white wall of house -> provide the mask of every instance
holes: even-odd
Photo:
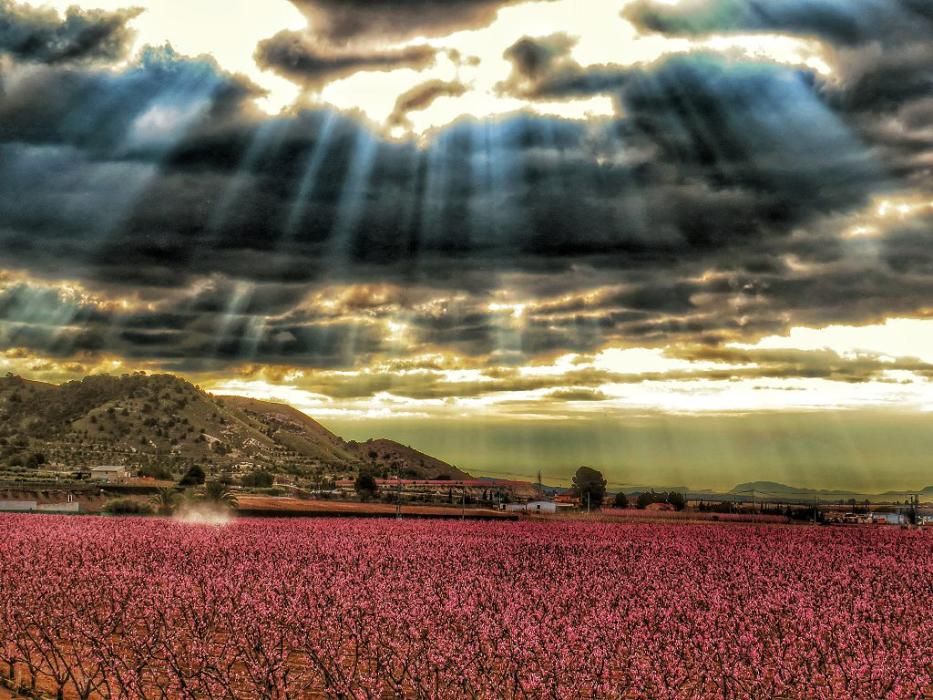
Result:
[[[558,505],[550,501],[532,501],[532,502],[521,504],[505,504],[503,509],[509,512],[547,513],[556,513]]]
[[[549,513],[556,513],[557,507],[555,503],[550,501],[533,501],[528,503],[526,509],[528,512]]]
[[[71,502],[44,504],[37,505],[36,509],[38,512],[59,513],[80,513],[80,503],[77,501],[72,501]]]
[[[0,500],[0,512],[29,512],[35,510],[37,506],[37,501],[15,500]]]

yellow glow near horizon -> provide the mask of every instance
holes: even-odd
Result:
[[[721,378],[722,370],[755,370],[756,363],[735,364],[726,361],[692,360],[669,356],[662,348],[608,348],[591,355],[568,353],[546,363],[516,368],[517,377],[552,380],[537,388],[497,389],[495,379],[481,370],[447,370],[400,372],[398,376],[431,375],[449,391],[446,398],[411,398],[388,391],[346,400],[336,399],[324,407],[313,399],[314,393],[299,386],[272,385],[262,380],[220,383],[225,392],[257,396],[278,395],[295,404],[335,417],[361,418],[386,415],[386,406],[393,406],[392,416],[471,417],[545,420],[638,412],[688,414],[875,409],[933,410],[933,382],[918,373],[901,369],[885,371],[861,383],[809,377],[775,377]],[[878,361],[891,363],[908,355],[933,364],[933,319],[890,319],[884,323],[867,326],[794,327],[786,336],[769,336],[753,344],[732,343],[729,347],[751,351],[788,350],[807,352],[833,351],[845,358],[873,357]],[[573,373],[588,370],[604,371],[619,377],[646,376],[644,381],[609,381],[598,386],[573,386]],[[486,382],[490,391],[474,395],[458,396],[458,384],[473,385]],[[596,393],[599,400],[585,401],[587,391]],[[366,371],[342,373],[349,377]]]
[[[859,326],[833,325],[822,328],[795,327],[787,335],[766,337],[753,344],[732,343],[732,347],[749,350],[764,350],[785,349],[811,351],[830,350],[844,357],[855,357],[861,354],[876,354],[891,358],[912,357],[933,364],[933,319],[915,319],[893,318],[879,324]]]

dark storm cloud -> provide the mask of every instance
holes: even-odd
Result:
[[[126,310],[111,301],[81,297],[58,289],[19,283],[0,289],[0,341],[3,347],[22,348],[57,357],[99,352],[140,360],[172,360],[176,368],[198,369],[216,361],[253,361],[265,363],[288,363],[316,367],[343,366],[380,350],[383,342],[378,329],[341,322],[297,323],[267,319],[266,315],[278,305],[289,308],[296,297],[281,289],[252,289],[246,292],[232,290],[225,303],[213,297],[225,286],[223,281],[215,281],[214,285],[162,304],[156,309]]]
[[[249,105],[257,88],[208,62],[153,48],[123,72],[13,64],[0,99],[0,266],[28,272],[36,278],[77,280],[106,297],[151,301],[124,311],[21,289],[0,301],[2,347],[24,346],[58,355],[105,350],[178,368],[251,362],[338,368],[389,350],[382,321],[398,317],[406,322],[411,343],[519,363],[533,356],[598,349],[604,344],[690,342],[715,348],[730,339],[779,332],[792,322],[865,322],[893,312],[911,314],[933,291],[927,280],[933,261],[924,248],[927,221],[905,224],[872,247],[839,238],[840,228],[875,195],[921,181],[933,112],[921,96],[927,69],[919,43],[871,59],[870,47],[860,47],[840,85],[826,85],[806,72],[779,66],[687,55],[627,70],[572,65],[558,39],[522,41],[511,49],[514,85],[542,97],[611,93],[620,105],[617,120],[587,123],[523,114],[487,121],[465,118],[431,135],[424,143],[386,141],[350,117],[325,110],[262,116]],[[404,33],[464,18],[485,22],[497,3],[424,3],[320,3],[315,11],[330,12],[332,36],[353,37],[376,29],[352,26],[344,10],[383,20]],[[415,291],[383,301],[352,304],[326,296],[331,286],[384,285]],[[463,86],[429,81],[399,98],[398,119]],[[519,320],[488,308],[498,288],[541,301]],[[321,65],[311,53],[309,74],[326,75],[334,47],[325,46]]]
[[[625,84],[630,70],[611,65],[583,67],[571,59],[569,53],[576,41],[571,37],[559,33],[546,37],[536,38],[524,37],[508,48],[503,55],[513,64],[513,72],[509,78],[498,85],[498,89],[505,93],[532,99],[563,99],[589,96],[602,93],[617,93]]]
[[[131,157],[147,159],[173,145],[199,120],[219,121],[232,111],[239,113],[245,99],[261,94],[257,88],[244,79],[223,75],[210,58],[186,59],[166,46],[161,48],[148,47],[136,62],[125,71],[91,70],[71,67],[15,66],[8,71],[5,88],[0,97],[0,140],[5,143],[75,147],[88,156],[107,161]]]
[[[627,7],[624,13],[630,20],[645,28],[670,33],[695,34],[728,31],[765,31],[787,33],[817,38],[837,48],[838,79],[824,87],[830,99],[837,108],[849,113],[868,112],[874,114],[899,108],[908,100],[930,96],[933,86],[933,5],[923,0],[787,0],[777,3],[760,0],[713,0],[704,3],[662,4],[652,0],[640,0]]]
[[[408,121],[407,116],[410,112],[423,110],[430,106],[434,101],[442,97],[463,95],[467,89],[463,83],[456,81],[431,80],[418,85],[399,96],[396,101],[393,111],[388,120],[389,124],[403,124]]]
[[[255,53],[256,62],[262,67],[270,68],[284,76],[305,84],[315,85],[344,77],[363,70],[390,70],[401,67],[423,68],[434,60],[436,52],[435,48],[425,45],[385,51],[353,52],[344,51],[337,53],[328,50],[306,34],[292,31],[283,31],[268,39],[260,42]]]
[[[882,49],[877,45],[855,54],[853,59],[843,67],[846,83],[843,89],[830,93],[832,99],[840,108],[850,112],[865,112],[874,115],[903,107],[912,100],[928,98],[933,90],[933,26],[924,41],[886,46]]]
[[[512,62],[516,73],[521,77],[530,80],[536,80],[550,70],[555,62],[566,56],[575,43],[573,39],[565,34],[556,34],[548,37],[540,38],[524,37],[518,41],[506,50],[504,56]]]
[[[15,3],[10,0],[0,0],[0,54],[7,54],[18,60],[55,64],[102,61],[111,63],[126,56],[133,34],[127,23],[143,11],[139,9],[127,9],[111,12],[100,10],[83,10],[75,6],[69,8],[63,17],[53,10]]]
[[[443,34],[462,29],[481,26],[490,22],[500,7],[513,4],[519,0],[291,0],[309,19],[314,33],[334,43],[339,44],[365,37],[374,37],[396,39],[418,36]]]
[[[855,45],[883,36],[905,40],[930,32],[933,13],[925,0],[782,0],[776,3],[765,0],[709,0],[701,3],[687,2],[673,5],[652,0],[639,0],[625,7],[624,15],[638,25],[651,30],[673,33],[700,34],[733,30],[786,32],[821,37],[842,45]]]

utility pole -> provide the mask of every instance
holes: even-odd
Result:
[[[397,473],[396,496],[396,518],[401,520],[401,484],[400,467],[400,463],[397,467]]]
[[[464,485],[461,492],[461,520],[465,520],[465,502],[466,488]]]
[[[587,514],[589,515],[591,511],[590,496],[590,491],[586,491],[587,503]]]

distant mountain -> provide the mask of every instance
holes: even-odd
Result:
[[[800,500],[815,499],[833,500],[868,499],[874,501],[882,500],[897,501],[905,500],[917,492],[922,497],[933,497],[933,487],[928,487],[920,491],[888,491],[881,493],[871,493],[842,489],[816,489],[791,486],[777,482],[765,481],[756,481],[738,484],[729,491],[727,495],[734,496],[741,496],[747,498]]]
[[[170,468],[177,471],[195,463],[225,469],[239,464],[248,469],[268,468],[299,474],[318,473],[327,476],[347,475],[366,465],[383,474],[398,471],[412,478],[463,477],[466,473],[442,461],[385,438],[361,443],[345,441],[305,414],[290,406],[240,397],[216,397],[173,375],[147,375],[141,373],[119,376],[94,376],[57,386],[10,376],[0,379],[0,468],[34,467],[43,462],[76,468],[105,464],[121,464]]]
[[[776,482],[766,481],[757,481],[738,484],[731,489],[728,493],[743,494],[754,492],[761,494],[779,496],[794,495],[798,494],[831,496],[832,495],[853,493],[852,491],[841,489],[837,490],[819,489],[814,489],[802,487],[796,487]]]
[[[683,485],[668,486],[650,485],[627,485],[616,490],[629,494],[638,494],[651,491],[662,492],[675,492],[682,493],[691,492],[692,490]]]

